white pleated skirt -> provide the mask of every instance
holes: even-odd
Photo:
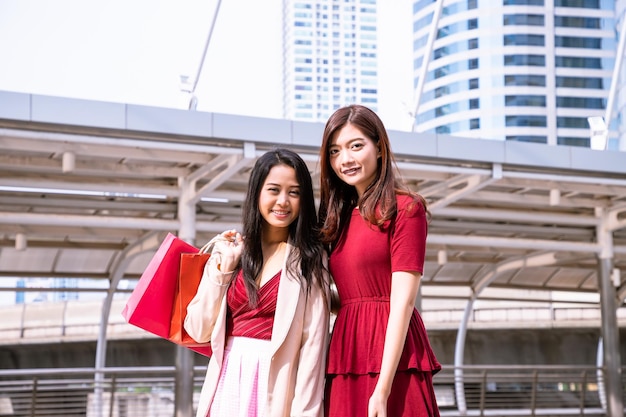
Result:
[[[267,400],[267,387],[269,367],[271,360],[270,341],[243,337],[230,337],[227,341],[224,354],[224,360],[216,392],[208,413],[208,417],[264,417]]]

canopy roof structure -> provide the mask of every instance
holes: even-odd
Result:
[[[286,146],[297,151],[308,163],[317,188],[317,162],[323,124],[279,120],[4,92],[0,92],[0,285],[3,277],[111,278],[128,248],[134,245],[143,248],[121,272],[128,279],[138,278],[164,235],[181,231],[181,199],[193,203],[195,229],[185,237],[200,246],[218,232],[238,226],[249,172],[255,158],[273,146]],[[616,269],[626,268],[626,154],[561,146],[471,139],[393,131],[389,132],[401,174],[410,187],[426,197],[432,212],[423,285],[426,293],[429,287],[468,287],[473,293],[485,286],[559,291],[598,292],[597,255],[610,252]],[[626,295],[626,286],[615,272],[620,304]],[[608,231],[612,239],[602,238],[598,230]]]
[[[107,283],[96,350],[96,370],[106,365],[106,334],[112,300],[122,279],[138,279],[168,231],[200,246],[222,230],[239,227],[241,208],[251,166],[259,155],[275,146],[286,146],[298,152],[308,164],[318,186],[317,163],[323,125],[319,124],[33,95],[0,91],[0,290],[16,291],[15,277],[80,278],[100,279]],[[626,268],[626,154],[562,146],[483,140],[405,132],[389,131],[400,173],[409,186],[426,197],[432,214],[427,243],[427,257],[421,289],[422,297],[467,298],[467,305],[457,333],[454,365],[462,365],[466,330],[474,302],[487,289],[500,288],[541,294],[536,299],[549,301],[553,292],[597,294],[602,316],[603,359],[607,370],[606,390],[611,410],[622,410],[617,312],[626,297],[626,280],[621,279],[621,270]],[[178,363],[190,364],[191,350],[177,349]],[[464,404],[462,375],[458,375],[457,403]],[[180,377],[186,375],[181,364]]]

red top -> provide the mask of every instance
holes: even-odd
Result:
[[[227,314],[227,335],[253,338],[267,340],[271,340],[272,331],[276,306],[281,272],[280,271],[260,288],[258,290],[258,303],[256,308],[250,308],[247,294],[243,278],[243,274],[240,270],[234,282],[230,287],[227,294],[227,301],[228,305]]]
[[[361,217],[359,210],[355,208],[337,245],[332,251],[329,261],[330,271],[336,284],[341,304],[334,326],[330,347],[327,373],[332,374],[364,374],[380,372],[387,323],[390,311],[391,273],[397,271],[412,271],[423,272],[427,231],[427,221],[424,208],[419,202],[413,203],[412,197],[397,195],[398,212],[395,220],[387,222],[382,230]],[[397,370],[401,371],[411,369],[436,372],[442,368],[433,352],[423,323],[418,311],[414,309],[409,325],[405,346]]]

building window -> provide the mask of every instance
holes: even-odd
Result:
[[[582,77],[568,77],[556,76],[556,87],[572,88],[595,89],[604,89],[604,83],[602,78]]]
[[[560,145],[570,146],[585,147],[589,148],[590,146],[590,138],[586,137],[557,137],[557,144]]]
[[[478,109],[479,107],[479,99],[477,98],[471,98],[473,99],[469,99],[469,109]]]
[[[586,117],[557,117],[557,128],[568,128],[585,129],[589,129],[588,121]]]
[[[602,38],[579,37],[559,36],[555,36],[555,46],[558,47],[580,48],[589,49],[602,49]]]
[[[571,27],[575,28],[596,29],[601,29],[601,18],[585,17],[563,16],[555,16],[555,27]]]
[[[513,135],[509,136],[506,136],[506,140],[511,141],[525,142],[538,143],[547,143],[547,137],[543,136],[533,135]]]
[[[450,113],[451,111],[450,105],[444,105],[446,106],[441,106],[436,108],[435,111],[435,116],[437,117],[441,117],[446,115]]]
[[[505,75],[504,80],[505,86],[534,86],[543,87],[546,85],[546,81],[545,76],[535,75],[527,75],[523,74],[521,75]]]
[[[543,35],[521,34],[510,34],[508,35],[504,35],[504,45],[509,46],[545,46],[545,39]]]
[[[508,127],[514,126],[537,127],[547,127],[547,120],[546,116],[524,115],[519,116],[505,116],[505,125]]]
[[[544,26],[544,16],[536,14],[504,14],[503,17],[503,25],[507,26],[510,25],[535,26]]]
[[[570,108],[600,109],[604,109],[605,105],[605,100],[601,98],[585,97],[557,97],[557,107]]]
[[[554,0],[554,6],[557,7],[583,8],[597,9],[601,9],[600,0]],[[609,2],[612,3],[614,2]]]
[[[527,107],[546,107],[546,97],[542,95],[506,95],[505,98],[505,106],[510,107],[522,106]]]
[[[504,55],[504,65],[507,66],[545,66],[545,55]]]
[[[435,89],[435,93],[434,94],[435,98],[443,97],[444,96],[449,94],[449,86],[443,86]]]
[[[473,118],[469,120],[469,126],[470,130],[480,129],[480,119],[478,118]]]
[[[602,63],[601,58],[570,57],[566,56],[557,56],[555,59],[555,67],[579,68],[602,69]]]
[[[450,133],[450,129],[448,126],[444,125],[445,126],[437,126],[435,131],[439,134],[448,134]]]
[[[503,0],[503,4],[504,6],[511,5],[526,5],[539,6],[543,6],[544,4],[544,0]]]
[[[468,86],[470,90],[479,88],[479,79],[477,78],[473,78],[468,80]]]

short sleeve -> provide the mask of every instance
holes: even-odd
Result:
[[[414,200],[410,197],[406,196],[402,196],[398,198],[398,210],[397,215],[392,227],[391,240],[390,244],[391,250],[391,264],[392,272],[401,271],[416,271],[423,274],[425,255],[426,241],[428,230],[428,225],[424,205],[418,200]]]

